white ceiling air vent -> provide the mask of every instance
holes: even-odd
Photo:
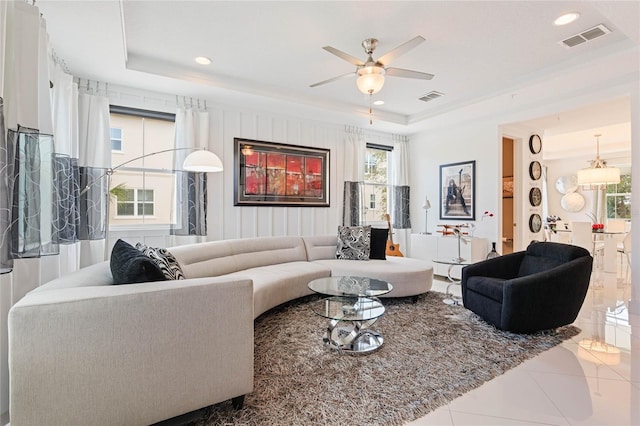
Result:
[[[428,93],[419,98],[419,100],[426,102],[428,102],[436,99],[444,95],[443,93],[435,91],[432,91]]]
[[[571,48],[609,33],[612,32],[603,24],[601,24],[561,41],[560,44],[568,48]]]

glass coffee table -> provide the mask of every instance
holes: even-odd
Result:
[[[318,315],[327,318],[329,322],[323,339],[324,343],[333,349],[355,354],[364,354],[373,352],[380,348],[384,342],[383,336],[370,328],[384,313],[385,308],[377,297],[392,291],[393,287],[390,283],[372,278],[352,276],[337,276],[317,279],[310,282],[308,286],[312,291],[329,297],[317,301],[312,303],[312,310]]]

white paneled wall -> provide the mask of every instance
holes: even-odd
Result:
[[[344,128],[341,126],[276,116],[256,112],[224,109],[210,109],[211,117],[211,128],[210,149],[222,158],[225,170],[220,174],[210,174],[208,193],[208,238],[212,240],[269,236],[326,234],[335,233],[342,219],[343,158]],[[236,137],[326,149],[330,149],[330,207],[282,207],[234,206],[234,165],[233,142]]]
[[[342,221],[342,198],[344,175],[344,126],[241,108],[219,105],[213,100],[205,100],[210,116],[210,126],[209,149],[222,159],[224,167],[223,173],[212,173],[208,175],[208,217],[207,240],[213,240],[268,236],[324,234],[337,232],[337,227]],[[274,207],[234,206],[234,163],[233,142],[235,137],[327,149],[330,149],[330,207]],[[109,85],[108,95],[111,103],[129,107],[174,112],[177,97],[114,85]],[[126,240],[137,237],[132,232]],[[197,102],[202,107],[204,102]]]

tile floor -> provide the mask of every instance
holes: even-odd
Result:
[[[640,425],[640,316],[630,316],[626,304],[630,297],[631,285],[624,264],[618,274],[594,270],[589,291],[575,325],[582,330],[580,334],[526,362],[414,422],[410,425],[576,425]],[[432,290],[444,292],[448,282],[436,279]],[[631,333],[632,323],[636,334]],[[460,286],[454,286],[458,294]]]

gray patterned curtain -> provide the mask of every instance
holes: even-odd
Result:
[[[362,194],[362,182],[350,181],[344,181],[343,208],[343,220],[342,222],[344,226],[359,226],[362,222],[362,216],[364,212]]]
[[[393,212],[393,227],[396,229],[406,229],[411,228],[410,213],[410,187],[407,185],[392,185],[393,193],[393,200],[392,204]]]
[[[8,151],[6,141],[6,135],[4,122],[4,100],[0,96],[0,273],[6,273],[11,271],[12,266],[12,261],[9,255],[9,237],[11,217],[10,212],[10,194],[8,186]]]
[[[206,228],[207,182],[206,173],[186,172],[176,172],[177,176],[179,189],[177,192],[178,202],[176,203],[178,211],[177,219],[177,223],[171,227],[171,235],[189,235],[206,236]]]
[[[55,170],[53,136],[42,134],[36,130],[18,126],[18,130],[9,130],[7,140],[7,168],[9,205],[11,210],[10,215],[10,233],[9,254],[10,258],[28,258],[59,253],[58,243],[54,237],[54,226],[57,213],[55,209],[54,172]]]
[[[53,211],[56,215],[54,222],[54,240],[61,244],[70,244],[78,241],[78,233],[80,225],[79,202],[79,172],[77,163],[77,159],[71,158],[67,155],[55,153],[54,156],[54,181],[55,201],[54,205],[58,207]]]
[[[199,236],[206,237],[207,228],[206,223],[207,180],[206,173],[201,173],[182,171],[176,171],[177,184],[175,193],[177,214],[175,218],[175,225],[171,226],[170,234],[180,236]],[[209,143],[209,114],[206,110],[198,111],[191,106],[177,107],[175,119],[175,148],[180,149],[174,153],[174,170],[181,170],[183,162],[190,152],[189,148],[207,147]]]
[[[106,207],[105,196],[108,192],[108,179],[104,176],[105,170],[101,168],[91,167],[78,167],[77,173],[79,182],[78,188],[85,188],[78,193],[83,193],[78,196],[79,222],[78,236],[80,240],[97,240],[104,239],[106,235]]]

